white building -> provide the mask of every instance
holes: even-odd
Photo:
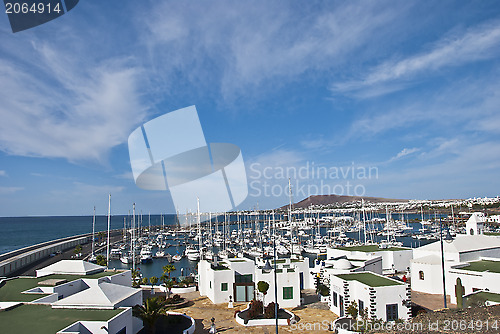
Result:
[[[450,296],[450,301],[456,305],[457,294],[455,293],[457,284],[459,279],[464,289],[463,295],[467,295],[479,291],[484,291],[500,294],[500,259],[496,258],[484,258],[480,260],[454,265],[446,272],[446,286],[447,292]]]
[[[37,271],[37,277],[30,278],[26,277],[10,279],[5,279],[0,289],[10,290],[17,285],[16,280],[23,280],[22,285],[28,288],[23,291],[19,291],[17,299],[15,294],[6,301],[2,300],[2,293],[0,293],[0,310],[4,304],[7,310],[2,315],[15,317],[16,312],[26,312],[22,306],[29,305],[31,312],[35,312],[32,318],[36,318],[39,314],[47,314],[36,320],[43,328],[43,321],[51,321],[47,319],[58,319],[61,323],[61,329],[56,333],[89,333],[93,334],[102,333],[136,333],[142,329],[142,321],[132,316],[132,307],[138,304],[142,304],[142,290],[132,288],[131,272],[111,270],[105,272],[105,267],[100,266],[80,260],[64,260]],[[20,329],[25,324],[16,324]],[[21,304],[26,304],[19,307],[11,308]]]
[[[342,256],[346,256],[349,258],[365,260],[372,259],[380,256],[382,259],[382,272],[389,274],[396,272],[405,272],[410,265],[410,261],[413,257],[413,253],[411,248],[399,247],[380,248],[376,245],[364,245],[362,246],[343,247],[335,248],[327,248],[327,258],[337,258]]]
[[[500,215],[492,215],[487,218],[487,221],[491,223],[500,223]]]
[[[398,281],[376,274],[368,272],[362,272],[360,273],[352,273],[331,275],[330,280],[330,300],[329,305],[332,312],[342,317],[346,314],[346,310],[352,302],[356,302],[358,310],[358,315],[363,316],[364,312],[368,312],[368,318],[381,319],[385,321],[390,321],[398,319],[408,319],[411,315],[410,301],[411,297],[411,291],[408,285]]]
[[[467,230],[467,235],[458,235],[450,242],[443,241],[443,251],[445,271],[449,271],[451,267],[461,263],[479,260],[484,257],[495,258],[500,258],[500,238],[493,236],[486,236],[482,233],[483,229],[484,217],[483,213],[474,213],[469,219],[466,224]],[[417,248],[413,249],[413,259],[411,262],[411,285],[413,290],[426,293],[435,294],[443,294],[442,284],[435,283],[442,281],[442,262],[441,241],[436,242]],[[446,292],[451,294],[455,290]]]
[[[206,296],[215,304],[229,302],[230,298],[235,302],[248,302],[258,296],[267,304],[274,301],[274,263],[270,261],[271,270],[264,269],[266,263],[257,259],[257,263],[247,258],[239,257],[212,263],[205,260],[201,260],[198,265],[199,280],[199,288],[201,296]],[[309,272],[309,264],[308,258],[294,258],[290,259],[278,259],[276,264],[277,268],[278,304],[282,307],[295,307],[300,305],[300,292],[302,288],[310,288],[314,287],[314,283]],[[269,289],[264,299],[261,294],[257,292],[257,284],[260,280],[269,283]]]

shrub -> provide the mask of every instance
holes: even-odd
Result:
[[[176,294],[171,297],[166,299],[166,304],[174,304],[178,303],[183,299],[179,296],[181,295]]]
[[[330,293],[329,289],[326,285],[320,284],[317,289],[317,292],[322,296],[328,296]]]
[[[357,319],[358,313],[357,303],[354,300],[349,306],[346,311],[347,314],[353,319]]]
[[[270,319],[275,318],[275,305],[277,305],[273,302],[270,302],[265,308],[265,318]],[[279,304],[278,306],[278,311],[279,309]]]
[[[248,315],[250,319],[254,319],[263,313],[263,305],[262,301],[260,301],[253,299],[250,303],[250,307],[248,313]]]

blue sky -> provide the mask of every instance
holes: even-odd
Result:
[[[287,180],[290,175],[295,201],[310,195],[331,192],[393,198],[428,199],[497,196],[500,182],[500,4],[496,1],[237,1],[81,1],[71,12],[39,27],[13,34],[6,15],[0,15],[0,216],[91,214],[94,204],[101,215],[107,212],[107,194],[112,193],[112,213],[126,213],[135,201],[139,210],[153,213],[174,212],[168,192],[138,190],[131,175],[127,144],[128,135],[140,124],[172,110],[196,105],[207,142],[228,142],[240,146],[247,168],[250,195],[240,208],[271,208],[288,203]],[[319,178],[311,173],[325,171]]]

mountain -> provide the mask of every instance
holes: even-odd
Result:
[[[360,202],[362,199],[366,202],[375,203],[398,202],[409,202],[405,199],[391,199],[376,197],[352,196],[338,195],[332,194],[334,195],[313,195],[297,203],[293,204],[293,208],[306,208],[312,205],[331,205],[348,203],[353,202]],[[284,209],[288,207],[288,205],[285,205],[281,208]]]

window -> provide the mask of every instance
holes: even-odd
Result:
[[[386,307],[386,314],[387,320],[385,321],[390,321],[397,320],[398,318],[398,305],[396,304],[387,304]]]
[[[221,283],[221,291],[227,291],[228,289],[228,283]]]
[[[362,318],[364,315],[364,302],[362,300],[358,300],[358,304],[359,314]]]
[[[283,287],[283,299],[293,299],[293,287]]]
[[[235,274],[235,283],[251,283],[252,281],[252,274],[243,275]]]
[[[424,272],[423,271],[419,271],[419,278],[420,280],[424,280]]]
[[[338,306],[337,297],[337,293],[335,292],[332,293],[333,299],[333,304],[336,308]]]
[[[212,286],[211,281],[209,281],[209,287],[211,290]]]

